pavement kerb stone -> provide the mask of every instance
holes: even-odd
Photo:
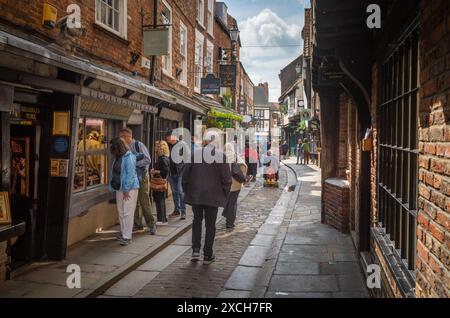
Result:
[[[296,178],[296,186],[294,191],[292,195],[285,213],[283,222],[280,226],[280,230],[274,240],[268,256],[267,262],[263,265],[262,269],[259,271],[253,290],[251,291],[250,298],[264,298],[266,294],[272,275],[275,270],[278,257],[279,253],[281,250],[285,237],[287,233],[287,229],[289,225],[289,221],[292,217],[299,196],[301,185],[297,172],[294,168],[284,162],[283,164],[291,170],[292,170]]]
[[[192,223],[188,223],[174,231],[168,238],[160,243],[153,246],[140,255],[125,264],[113,272],[105,276],[106,277],[93,286],[76,294],[74,298],[94,298],[98,297],[104,293],[115,284],[129,274],[147,262],[178,239],[180,237],[192,229]],[[239,204],[247,196],[258,182],[254,182],[250,187],[244,189],[238,200]],[[218,217],[217,224],[224,218],[221,215]]]
[[[273,270],[276,263],[276,257],[279,253],[274,253],[273,248],[274,245],[281,247],[283,240],[280,241],[279,233],[273,237],[272,246],[267,253],[265,262],[258,272],[256,279],[250,294],[250,298],[260,298],[261,292],[265,292],[264,287],[265,283],[268,286]],[[295,207],[295,205],[298,195],[299,188],[298,183],[298,177],[294,169],[284,164],[284,165],[294,173],[288,174],[288,182],[280,198],[284,195],[284,196],[289,195],[289,200],[287,206],[284,207],[284,216]],[[289,191],[293,184],[295,183],[296,188],[293,193]],[[276,227],[279,229],[283,227],[285,222],[283,218],[283,221]],[[283,233],[287,232],[287,228],[280,231]],[[265,223],[271,218],[270,213]],[[276,208],[280,209],[277,203]]]

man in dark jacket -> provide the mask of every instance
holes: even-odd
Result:
[[[173,200],[175,208],[172,214],[168,216],[172,218],[181,216],[182,220],[186,219],[186,209],[184,201],[184,194],[182,186],[182,178],[185,165],[183,162],[175,163],[173,159],[174,156],[173,149],[179,142],[176,136],[169,132],[166,136],[166,140],[169,146],[170,152],[170,174],[168,178],[172,191]],[[182,153],[177,155],[183,155]],[[183,152],[183,150],[180,151]]]
[[[183,177],[183,187],[185,191],[185,203],[192,206],[194,215],[192,233],[192,249],[193,247],[192,261],[198,261],[200,256],[203,217],[205,220],[206,231],[204,249],[204,259],[203,264],[208,265],[215,261],[215,257],[213,251],[213,246],[215,238],[217,216],[219,207],[225,207],[230,190],[232,182],[230,167],[227,163],[223,153],[219,152],[211,142],[206,147],[196,150],[195,158],[203,158],[202,163],[194,163],[194,159],[191,163],[187,164]],[[214,158],[223,157],[223,162],[205,160],[205,156],[212,155]]]

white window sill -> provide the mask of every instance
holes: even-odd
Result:
[[[197,22],[200,27],[205,31],[206,31],[206,28],[204,24],[202,24],[197,18]]]
[[[174,78],[172,74],[166,70],[164,69],[162,69],[162,71],[163,75],[164,75],[172,79],[173,81],[174,79]]]
[[[125,40],[127,40],[127,36],[126,34],[122,34],[119,32],[97,21],[95,21],[95,25],[105,30],[106,31],[111,33]]]

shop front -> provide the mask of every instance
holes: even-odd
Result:
[[[148,118],[155,118],[158,112],[157,102],[174,103],[176,98],[134,78],[105,70],[83,60],[59,56],[44,47],[1,31],[6,44],[0,47],[0,162],[1,166],[0,185],[0,281],[11,276],[11,272],[33,261],[63,260],[69,246],[101,230],[117,223],[115,208],[108,203],[112,197],[108,190],[109,169],[111,162],[109,151],[109,141],[118,134],[119,129],[131,122],[139,126],[139,130],[149,132],[150,124]]]

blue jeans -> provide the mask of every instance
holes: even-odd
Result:
[[[168,180],[171,186],[175,210],[180,212],[182,213],[186,213],[186,209],[184,201],[184,194],[182,186],[182,176],[178,175],[179,176],[170,176],[169,175]]]

